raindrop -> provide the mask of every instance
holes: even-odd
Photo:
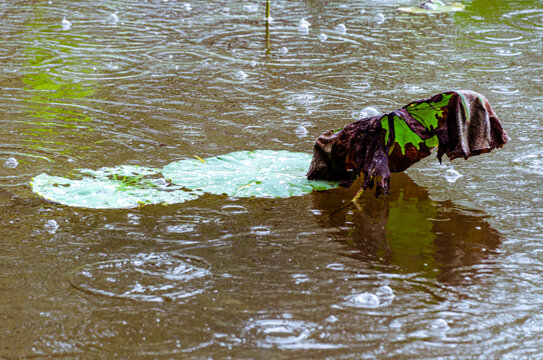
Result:
[[[62,29],[66,31],[66,30],[70,30],[72,25],[70,21],[69,21],[64,17],[62,21],[61,22]]]
[[[309,29],[309,28],[311,24],[304,19],[303,18],[299,21],[298,28],[299,32],[306,34],[308,33]]]
[[[246,73],[240,70],[234,74],[234,78],[241,81],[245,80],[248,76]]]
[[[380,113],[376,108],[368,106],[368,107],[363,108],[360,112],[360,117],[363,118],[372,116],[380,114]]]
[[[384,15],[380,13],[379,13],[375,15],[373,19],[376,24],[380,24],[384,23],[385,19]]]
[[[18,166],[18,162],[17,159],[10,157],[12,158],[8,158],[4,163],[4,166],[8,168],[16,168]]]
[[[336,316],[332,315],[331,315],[324,320],[329,323],[334,323],[338,321],[339,320]]]
[[[443,319],[439,318],[440,319],[435,319],[430,325],[431,328],[437,330],[445,330],[449,329],[449,326],[447,322]]]
[[[327,35],[323,33],[321,33],[318,37],[318,39],[322,42],[326,41],[327,37]]]
[[[343,35],[346,34],[347,30],[344,24],[338,24],[335,28],[336,32],[337,32]]]
[[[190,3],[184,3],[183,6],[185,10],[190,11],[192,10],[192,7]]]
[[[463,176],[457,171],[451,168],[446,171],[444,176],[449,183],[453,183],[457,181],[459,178]]]
[[[281,47],[280,50],[281,54],[283,54],[283,55],[288,53],[289,49],[288,51],[288,48],[284,47]]]
[[[295,129],[295,133],[298,138],[303,138],[307,136],[308,132],[308,131],[304,126],[300,125]]]
[[[257,62],[253,60],[254,61],[252,61],[248,64],[252,67],[255,67],[257,64]]]

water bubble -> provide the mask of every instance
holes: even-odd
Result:
[[[353,307],[362,308],[374,308],[379,307],[380,303],[379,298],[375,294],[366,292],[364,293],[352,295],[347,298],[346,305]]]
[[[327,37],[327,35],[323,33],[321,33],[318,37],[318,39],[322,42],[326,41]]]
[[[379,287],[376,292],[377,296],[380,298],[389,299],[394,297],[394,295],[393,291],[389,286],[385,285],[380,287]]]
[[[55,233],[59,226],[55,220],[51,219],[52,220],[48,220],[44,226],[47,231],[52,234],[53,233]]]
[[[16,168],[18,165],[18,160],[12,157],[10,158],[9,158],[4,162],[4,166],[8,168]]]
[[[324,320],[329,323],[334,323],[338,321],[339,320],[336,316],[332,315],[331,315]]]
[[[445,330],[449,329],[449,326],[447,322],[443,319],[439,318],[440,319],[435,319],[430,325],[431,328],[437,330]]]
[[[119,20],[117,14],[115,13],[111,13],[108,17],[108,21],[111,23],[116,24],[118,21]]]
[[[380,114],[380,113],[376,108],[368,106],[368,107],[363,108],[360,112],[360,117],[363,118],[372,116]]]
[[[234,74],[234,78],[241,81],[245,80],[248,76],[246,73],[240,70]]]
[[[343,35],[346,34],[347,30],[344,24],[339,24],[335,27],[335,31]]]
[[[288,51],[288,48],[284,47],[281,47],[280,50],[281,54],[283,54],[283,55],[288,53],[289,49]]]
[[[308,132],[308,131],[304,126],[300,125],[295,129],[295,133],[298,138],[302,138],[307,136]]]
[[[375,15],[373,19],[376,24],[380,24],[384,23],[385,19],[384,15],[380,13],[379,13]]]
[[[184,3],[183,6],[185,10],[190,11],[192,10],[192,7],[190,3]]]
[[[345,265],[340,263],[331,263],[326,266],[327,268],[332,270],[339,271],[345,270]]]
[[[62,29],[66,31],[66,30],[70,30],[72,25],[70,21],[69,21],[64,17],[62,21],[61,22]]]
[[[459,178],[463,176],[457,171],[451,168],[446,171],[444,176],[449,183],[453,183],[457,181]]]
[[[299,21],[298,28],[299,32],[306,34],[308,33],[309,29],[309,28],[311,24],[304,19],[303,18]]]
[[[251,233],[255,235],[262,236],[271,234],[271,230],[268,228],[264,226],[256,226],[251,228]]]
[[[249,65],[252,67],[255,67],[257,64],[257,62],[253,60],[254,61],[250,61]]]

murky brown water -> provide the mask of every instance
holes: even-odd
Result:
[[[543,101],[543,3],[539,1],[465,1],[466,11],[457,14],[409,15],[396,10],[409,1],[272,1],[271,49],[266,50],[263,1],[138,1],[73,2],[55,1],[0,1],[0,344],[0,357],[165,358],[294,358],[407,359],[468,357],[511,359],[543,356],[543,219],[542,105]],[[286,199],[242,199],[210,195],[178,205],[156,205],[127,210],[92,210],[51,204],[31,192],[29,180],[42,172],[63,177],[75,168],[96,168],[126,164],[157,167],[185,158],[213,156],[239,150],[266,149],[310,152],[315,138],[322,132],[355,120],[368,106],[387,112],[442,90],[468,88],[486,94],[512,139],[504,148],[481,156],[439,165],[433,156],[393,179],[391,196],[377,200],[369,193],[360,204],[332,217],[326,216],[357,190],[339,189]],[[311,24],[307,35],[297,28],[302,17]],[[336,31],[337,24],[345,24],[346,34]],[[380,25],[373,18],[379,13],[385,17]]]

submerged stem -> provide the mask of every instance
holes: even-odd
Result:
[[[351,205],[356,203],[363,193],[367,186],[366,184],[370,184],[371,182],[374,178],[374,173],[375,169],[373,169],[369,174],[369,181],[364,181],[364,182],[358,191],[355,195],[350,201],[331,213],[329,216],[333,216],[335,214]]]
[[[330,217],[334,215],[344,209],[350,206],[351,205],[355,204],[363,193],[365,189],[363,185],[351,200],[331,213],[329,215]]]

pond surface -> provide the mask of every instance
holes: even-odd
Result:
[[[398,11],[399,6],[414,6],[416,1],[272,1],[272,22],[266,39],[265,1],[119,1],[85,2],[53,1],[0,1],[0,357],[163,358],[252,358],[431,359],[464,357],[509,359],[539,357],[543,354],[543,124],[543,3],[539,1],[464,1],[465,11],[446,14],[409,14]],[[288,198],[240,198],[207,194],[180,204],[97,210],[65,206],[46,201],[32,192],[28,182],[41,173],[65,177],[78,168],[94,169],[124,165],[160,168],[175,161],[256,149],[310,153],[316,136],[370,113],[373,108],[384,113],[445,90],[466,88],[483,93],[489,100],[513,140],[502,149],[473,158],[439,164],[433,155],[392,180],[390,196],[376,199],[368,192],[357,205],[331,216],[357,189],[337,189]]]

